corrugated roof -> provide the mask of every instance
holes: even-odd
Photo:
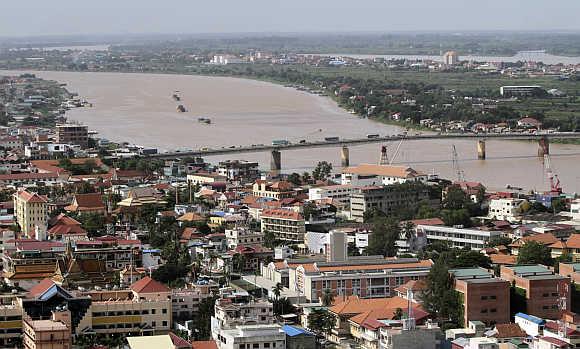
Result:
[[[309,336],[313,336],[315,335],[311,332],[307,331],[306,329],[289,325],[285,325],[281,328],[288,336],[293,337],[301,335]]]

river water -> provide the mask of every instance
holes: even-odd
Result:
[[[74,109],[67,113],[68,118],[87,124],[91,130],[99,131],[99,136],[115,141],[126,141],[163,150],[190,149],[236,145],[267,144],[274,139],[286,139],[295,143],[301,139],[316,140],[331,136],[346,137],[364,137],[368,134],[396,134],[402,132],[400,128],[358,118],[338,108],[332,100],[281,86],[262,82],[243,79],[177,75],[103,73],[37,72],[38,76],[69,84],[68,88],[95,105],[91,107]],[[457,148],[460,166],[467,180],[480,181],[494,189],[504,188],[507,183],[528,189],[547,190],[549,186],[541,161],[537,157],[537,144],[529,142],[501,141],[487,141],[487,161],[477,160],[475,141],[466,140],[435,140],[431,141],[407,141],[402,144],[394,163],[406,164],[426,172],[434,172],[448,178],[455,178],[451,163],[452,142]],[[551,144],[552,167],[557,172],[566,191],[580,192],[580,146]],[[331,161],[337,169],[340,165],[340,148],[318,148],[318,149],[282,151],[283,172],[309,172],[319,160]],[[379,158],[380,144],[368,144],[350,148],[351,164],[377,162]],[[270,159],[268,153],[255,153],[208,157],[210,163],[227,158],[258,161],[263,168],[268,168]],[[176,103],[170,96],[177,90],[182,97],[181,103],[189,110],[185,113],[176,112]],[[204,125],[197,122],[197,117],[211,117],[212,125]],[[390,156],[395,152],[397,144],[389,144]]]

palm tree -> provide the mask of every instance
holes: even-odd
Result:
[[[331,289],[326,288],[324,290],[321,298],[323,306],[327,307],[332,305],[332,304],[334,301],[334,295]]]
[[[275,286],[272,287],[272,292],[278,301],[281,294],[281,290],[282,292],[283,288],[282,284],[278,282]]]

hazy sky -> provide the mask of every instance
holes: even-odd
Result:
[[[0,36],[68,34],[162,33],[271,32],[348,31],[468,30],[580,30],[580,0],[347,0],[27,0],[0,0]]]

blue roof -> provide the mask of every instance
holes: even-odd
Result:
[[[524,313],[519,312],[515,314],[516,317],[520,317],[537,324],[540,325],[541,325],[545,324],[545,320],[542,319],[535,316],[526,314]]]
[[[285,325],[281,328],[286,334],[288,336],[292,337],[300,335],[313,336],[314,336],[314,334],[302,328],[289,325]]]
[[[162,251],[159,249],[145,249],[141,252],[146,253],[159,253]]]

